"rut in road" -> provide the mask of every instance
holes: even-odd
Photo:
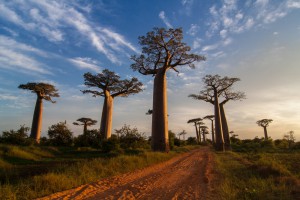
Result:
[[[181,155],[166,162],[151,166],[141,170],[101,180],[100,181],[84,185],[77,188],[57,193],[40,199],[44,200],[49,199],[53,200],[56,199],[108,199],[160,199],[166,200],[171,199],[185,199],[189,200],[194,199],[210,199],[212,188],[213,173],[212,172],[213,155],[208,148],[201,148]]]

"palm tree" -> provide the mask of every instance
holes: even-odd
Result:
[[[147,33],[147,36],[139,36],[139,43],[143,46],[141,55],[135,55],[130,58],[135,62],[131,66],[133,70],[145,75],[150,75],[154,76],[153,101],[152,128],[152,140],[151,144],[152,150],[168,152],[169,150],[167,104],[167,93],[166,91],[167,87],[166,72],[171,69],[178,73],[176,67],[187,66],[194,68],[193,62],[198,61],[205,60],[204,56],[189,53],[191,48],[182,42],[183,36],[183,32],[181,28],[177,29],[171,29],[167,30],[163,28],[154,28],[153,31]]]
[[[84,135],[87,131],[87,127],[90,126],[94,125],[98,122],[97,121],[90,118],[80,118],[75,121],[79,121],[77,122],[72,122],[74,123],[73,124],[78,126],[82,126],[84,127],[83,129],[83,133]],[[78,122],[82,122],[79,124]]]
[[[264,128],[264,132],[265,140],[268,140],[268,137],[267,128],[269,125],[273,120],[271,119],[261,119],[263,120],[259,120],[255,123],[259,124],[257,125],[260,126]]]
[[[129,80],[128,79],[120,80],[120,76],[109,70],[105,68],[102,72],[94,75],[90,73],[85,73],[84,75],[85,83],[84,83],[87,87],[100,89],[100,91],[96,90],[83,90],[82,93],[91,93],[94,97],[99,96],[104,97],[104,101],[101,120],[100,129],[100,134],[106,139],[111,138],[112,123],[113,101],[115,97],[126,97],[130,95],[130,94],[134,94],[139,93],[142,89],[143,83],[139,82],[137,78],[134,77]]]
[[[39,83],[29,82],[26,84],[20,84],[18,88],[22,89],[29,90],[37,95],[37,97],[32,123],[31,132],[30,137],[34,139],[38,144],[40,141],[41,132],[42,124],[43,104],[43,100],[48,101],[54,103],[56,102],[51,99],[51,97],[59,97],[58,90],[53,85],[46,83],[41,82]]]

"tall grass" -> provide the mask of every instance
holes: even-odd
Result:
[[[121,155],[110,158],[95,158],[74,163],[59,167],[45,174],[35,176],[28,179],[20,180],[15,184],[11,184],[7,183],[0,186],[0,199],[32,199],[48,195],[60,191],[68,189],[104,178],[140,169],[153,164],[168,160],[178,154],[178,153],[188,151],[188,148],[177,149],[178,152],[169,152],[168,154],[164,153],[142,151],[137,155]]]
[[[218,153],[216,157],[217,170],[221,178],[218,189],[219,199],[229,200],[242,199],[258,199],[296,199],[296,196],[299,195],[299,181],[287,167],[279,160],[275,159],[269,154],[262,154],[254,156],[250,156],[246,154],[240,154],[229,152],[225,153]],[[300,157],[298,154],[297,161]]]

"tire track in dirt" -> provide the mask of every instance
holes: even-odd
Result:
[[[126,199],[179,199],[208,199],[212,190],[212,185],[211,185],[213,178],[212,168],[213,156],[209,148],[201,148],[181,155],[163,163],[151,166],[141,170],[101,180],[100,181],[84,185],[77,188],[53,194],[49,196],[40,199],[40,200],[77,199],[88,199],[92,200],[105,199],[117,199],[121,200]]]

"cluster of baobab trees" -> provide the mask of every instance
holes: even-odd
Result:
[[[231,100],[235,101],[237,100],[241,100],[245,98],[245,94],[242,92],[232,90],[233,84],[241,80],[238,78],[222,77],[218,75],[207,75],[202,79],[204,84],[204,89],[199,92],[199,94],[192,94],[188,96],[194,99],[201,100],[210,103],[214,105],[214,115],[210,115],[205,117],[207,119],[213,120],[213,117],[215,122],[215,126],[212,130],[212,141],[217,151],[231,150],[229,130],[225,113],[224,106],[227,102]],[[202,119],[198,118],[197,122],[195,122],[195,127],[197,123],[201,123]],[[198,129],[195,133],[197,134]]]
[[[131,68],[143,75],[150,75],[154,77],[153,100],[153,106],[151,110],[152,117],[151,146],[153,151],[169,151],[167,99],[167,83],[166,74],[168,70],[173,70],[179,74],[178,68],[188,66],[195,69],[194,62],[203,61],[207,58],[203,56],[190,53],[191,48],[183,42],[183,32],[181,28],[173,29],[155,28],[144,36],[139,36],[139,42],[142,47],[142,54],[130,57],[133,61]],[[88,89],[81,91],[85,94],[90,92],[94,97],[99,96],[104,97],[103,107],[100,125],[100,135],[105,139],[111,138],[113,105],[114,98],[119,97],[127,97],[131,94],[141,93],[143,84],[138,79],[134,77],[130,79],[122,79],[114,72],[105,69],[99,74],[84,73],[84,83]],[[205,89],[201,91],[199,95],[193,94],[189,96],[195,99],[203,100],[214,105],[215,109],[214,116],[208,116],[205,118],[212,121],[213,128],[213,117],[215,122],[215,134],[211,133],[217,150],[224,150],[224,145],[230,150],[229,134],[223,105],[230,100],[241,100],[246,96],[241,92],[233,92],[230,87],[240,79],[226,77],[222,78],[218,75],[208,75],[203,78],[205,85]],[[19,88],[29,90],[37,95],[37,99],[32,124],[31,133],[30,137],[34,138],[38,143],[40,138],[42,118],[42,106],[43,100],[54,102],[51,97],[59,97],[58,91],[53,85],[45,83],[30,83],[20,85]],[[74,124],[84,126],[84,133],[89,125],[96,123],[96,121],[87,120],[87,118],[80,118]],[[202,126],[196,131],[198,140],[200,139],[200,133],[205,132],[204,136],[207,132],[207,127]],[[221,96],[223,100],[219,102]]]
[[[152,141],[151,146],[154,151],[169,151],[168,127],[167,106],[167,86],[166,73],[169,69],[178,72],[178,67],[187,66],[194,68],[194,62],[205,60],[204,56],[194,54],[190,53],[191,47],[182,42],[183,36],[182,28],[174,29],[155,28],[144,36],[139,37],[139,42],[142,47],[142,53],[139,55],[134,55],[130,58],[133,60],[132,69],[144,75],[150,75],[154,77],[153,99],[152,118]],[[105,138],[109,138],[111,134],[112,119],[113,101],[115,97],[127,97],[128,95],[137,93],[142,91],[142,83],[136,78],[121,80],[119,76],[105,68],[101,73],[94,75],[90,73],[85,73],[84,76],[86,86],[93,89],[81,91],[84,93],[90,93],[94,96],[100,96],[104,97],[104,101],[100,127],[100,132]],[[42,99],[51,100],[51,97],[59,97],[56,89],[53,85],[42,83],[29,83],[19,86],[19,88],[31,90],[32,92],[36,93],[38,97],[34,115],[31,136],[39,141],[41,129],[42,103]]]

